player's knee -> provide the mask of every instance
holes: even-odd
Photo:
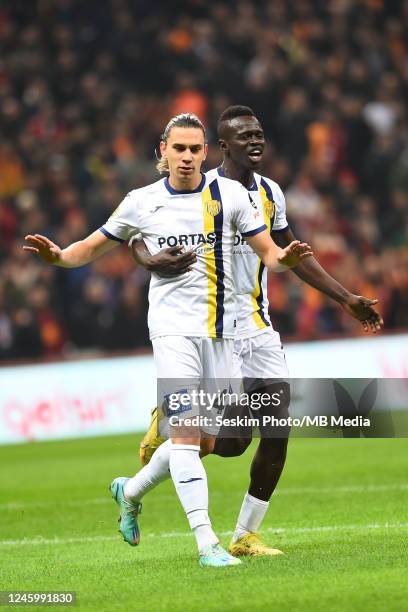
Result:
[[[215,438],[211,437],[207,438],[202,438],[200,442],[200,456],[203,457],[209,454],[213,453],[215,442]]]
[[[233,456],[239,456],[243,454],[247,449],[251,443],[251,439],[249,438],[240,438],[234,440],[235,444],[236,452],[236,455]]]
[[[242,455],[247,449],[251,442],[251,438],[250,437],[246,438],[217,438],[214,445],[213,454],[223,457],[233,457]]]

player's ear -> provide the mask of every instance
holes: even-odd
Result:
[[[208,143],[205,143],[204,148],[204,153],[203,160],[205,160],[208,154]]]
[[[222,151],[226,151],[228,148],[228,146],[225,140],[221,139],[219,139],[218,142],[220,147]]]
[[[161,142],[160,140],[160,152],[162,157],[165,157],[164,152],[165,154],[166,146],[166,142],[162,140]]]

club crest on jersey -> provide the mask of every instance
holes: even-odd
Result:
[[[217,200],[209,200],[205,202],[206,209],[209,215],[216,217],[215,216],[220,213],[221,207],[221,202]]]
[[[268,218],[272,218],[274,211],[275,205],[274,201],[268,199],[264,201],[264,207],[265,213]]]

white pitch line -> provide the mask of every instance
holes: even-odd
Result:
[[[408,484],[388,484],[386,485],[349,486],[329,487],[302,487],[282,488],[277,490],[274,494],[274,496],[288,495],[331,494],[358,493],[378,493],[390,491],[408,491]],[[59,506],[70,507],[81,507],[89,505],[99,505],[110,504],[113,502],[108,494],[106,497],[80,500],[44,502],[25,502],[13,501],[0,504],[0,511],[15,510],[25,510],[31,508],[47,508]],[[213,491],[212,496],[217,495],[218,491]]]
[[[305,527],[296,528],[292,527],[282,528],[278,528],[270,527],[262,530],[261,532],[279,534],[290,534],[313,533],[337,531],[346,531],[364,529],[372,530],[373,529],[403,529],[408,528],[408,523],[389,523],[379,524],[376,523],[372,524],[365,524],[361,525],[357,524],[327,526]],[[168,532],[170,533],[152,534],[147,534],[147,536],[154,537],[163,537],[167,538],[176,537],[184,537],[192,534],[189,532]],[[226,531],[219,534],[221,536],[230,536],[234,533],[231,531]]]
[[[291,527],[283,528],[265,528],[263,532],[278,534],[291,534],[314,533],[331,532],[335,531],[339,532],[355,530],[408,529],[408,523],[386,523],[382,524],[375,523],[371,524],[357,524],[326,526],[305,527],[295,528]],[[117,536],[96,536],[84,537],[62,538],[57,537],[51,538],[45,538],[41,536],[37,536],[31,539],[26,538],[18,540],[0,540],[0,546],[12,546],[53,545],[58,545],[120,541],[119,535]],[[178,538],[191,537],[193,532],[166,532],[162,533],[147,533],[143,538]],[[231,536],[233,532],[231,531],[220,532],[220,536]]]
[[[108,495],[105,497],[81,500],[65,500],[67,501],[55,500],[52,502],[11,502],[0,504],[0,511],[13,510],[25,510],[35,508],[47,508],[64,506],[62,507],[81,507],[89,505],[98,505],[111,504],[113,499]]]

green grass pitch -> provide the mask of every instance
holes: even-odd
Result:
[[[0,447],[1,484],[0,513],[0,590],[73,590],[77,592],[77,607],[86,610],[201,611],[214,610],[363,611],[406,610],[408,594],[407,534],[408,528],[407,440],[293,439],[290,444],[287,466],[263,526],[264,539],[285,551],[286,555],[279,558],[246,560],[242,566],[223,569],[200,569],[193,539],[170,481],[145,497],[141,520],[142,540],[139,547],[132,548],[123,542],[117,531],[117,509],[108,492],[109,481],[115,476],[133,474],[137,465],[138,436],[112,437]],[[242,457],[233,459],[207,458],[205,462],[209,477],[210,511],[215,529],[224,544],[228,543],[247,484],[252,448]]]

